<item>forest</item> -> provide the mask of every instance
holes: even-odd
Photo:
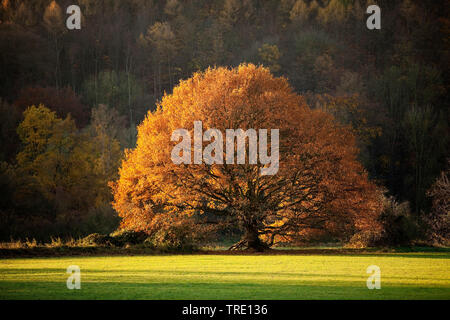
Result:
[[[449,102],[450,21],[448,1],[388,0],[371,1],[359,0],[79,0],[1,0],[0,12],[0,240],[24,239],[77,238],[94,233],[109,234],[121,227],[139,231],[145,230],[140,222],[127,216],[134,210],[119,184],[135,177],[125,171],[134,164],[132,150],[146,142],[137,134],[149,134],[159,126],[158,106],[172,110],[172,121],[177,122],[176,109],[187,115],[189,110],[174,108],[175,100],[192,97],[180,91],[190,87],[188,79],[198,72],[215,84],[215,91],[210,92],[212,100],[221,89],[214,77],[234,77],[240,82],[244,74],[232,74],[220,68],[248,68],[247,72],[266,78],[266,72],[253,66],[262,66],[276,78],[282,77],[311,110],[300,116],[307,127],[308,119],[316,119],[337,135],[332,144],[356,150],[357,161],[342,147],[343,163],[358,172],[358,180],[368,202],[349,211],[367,210],[375,201],[380,207],[378,216],[369,224],[379,226],[385,244],[409,244],[415,241],[449,242],[450,205]],[[355,232],[355,228],[341,227],[341,220],[335,220],[326,231],[302,231],[299,242],[348,240],[366,242],[367,235]],[[159,238],[173,237],[193,228],[199,234],[198,225],[189,226],[185,219],[173,221],[171,217],[151,225]],[[66,26],[66,7],[76,3],[82,11],[81,29],[69,30]],[[381,7],[381,30],[368,30],[366,9],[372,3]],[[216,237],[238,232],[228,219],[215,233]],[[342,199],[338,218],[345,209],[356,198]],[[346,128],[345,132],[327,122],[328,116]],[[286,89],[284,102],[289,105],[296,99]],[[350,176],[336,177],[336,181],[348,181]],[[209,224],[200,230],[202,234],[211,229]],[[280,113],[289,114],[279,103]],[[140,190],[133,190],[135,197],[141,196]],[[267,84],[275,80],[267,76]],[[349,138],[355,136],[354,147]],[[291,122],[285,118],[286,129]]]

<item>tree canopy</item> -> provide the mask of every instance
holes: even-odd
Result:
[[[166,94],[155,112],[150,112],[138,129],[137,147],[128,151],[120,171],[120,179],[113,185],[114,207],[122,218],[122,225],[129,229],[149,231],[156,215],[175,217],[200,213],[214,214],[221,221],[238,225],[245,234],[243,240],[236,247],[244,246],[254,249],[261,249],[271,245],[276,241],[293,239],[306,229],[326,228],[344,235],[345,231],[377,227],[375,221],[380,210],[376,186],[368,180],[366,172],[357,160],[358,151],[351,130],[339,124],[328,114],[323,111],[309,109],[302,97],[293,92],[286,79],[274,77],[267,68],[244,64],[236,68],[213,68],[195,74],[190,79],[181,81],[171,94]],[[171,151],[174,144],[171,140],[172,131],[183,127],[193,135],[193,122],[201,120],[204,128],[215,128],[224,132],[228,129],[279,129],[280,158],[279,171],[274,175],[260,175],[261,163],[231,164],[176,164],[171,161]]]

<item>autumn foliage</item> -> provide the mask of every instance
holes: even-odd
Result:
[[[21,150],[16,156],[16,162],[13,166],[0,161],[0,192],[6,195],[5,200],[0,203],[0,236],[4,238],[9,234],[11,238],[24,235],[46,241],[50,236],[81,236],[93,231],[114,230],[117,226],[117,218],[110,206],[111,197],[110,190],[107,185],[108,181],[116,176],[122,154],[118,141],[109,135],[108,121],[101,120],[106,110],[94,107],[91,125],[79,131],[70,115],[63,119],[59,118],[55,112],[42,105],[30,106],[23,112],[23,119],[17,127],[17,133],[21,141]]]
[[[138,129],[137,147],[127,152],[121,168],[119,180],[112,184],[114,196],[114,207],[122,218],[122,228],[135,230],[154,231],[155,222],[165,217],[171,219],[199,214],[239,226],[245,236],[234,248],[246,247],[262,249],[278,241],[292,241],[309,230],[327,230],[340,236],[378,227],[375,221],[380,211],[379,197],[375,185],[368,180],[366,172],[357,160],[358,151],[351,131],[335,122],[332,116],[323,111],[309,109],[302,97],[293,92],[286,79],[273,77],[268,69],[250,64],[231,69],[225,68],[211,68],[202,73],[196,73],[189,79],[180,82],[170,95],[165,95],[155,112],[150,112]],[[203,121],[203,129],[216,128],[223,132],[227,129],[280,129],[280,166],[277,175],[260,176],[261,164],[251,165],[224,164],[176,165],[171,161],[171,151],[176,142],[171,142],[172,131],[183,127],[190,131],[193,137],[193,123],[198,120]]]
[[[68,87],[60,89],[59,90],[53,87],[28,87],[20,91],[19,97],[14,103],[21,111],[25,111],[29,106],[42,104],[56,113],[58,117],[63,118],[70,114],[78,127],[85,127],[89,120],[89,111],[87,107],[82,104],[79,97]]]

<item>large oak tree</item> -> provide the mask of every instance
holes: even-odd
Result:
[[[121,168],[119,180],[112,184],[114,196],[114,207],[122,218],[122,228],[151,231],[156,217],[179,217],[196,213],[205,213],[241,227],[244,237],[234,248],[264,249],[278,241],[293,239],[306,230],[325,229],[341,236],[359,231],[377,227],[376,218],[380,211],[379,194],[375,185],[368,180],[366,172],[357,160],[358,151],[351,130],[339,124],[326,112],[309,108],[302,97],[293,92],[286,79],[273,77],[267,68],[250,65],[233,68],[213,68],[195,74],[175,87],[172,94],[166,94],[155,112],[150,112],[138,129],[137,148],[128,151]],[[194,136],[194,121],[202,121],[204,130],[215,128],[224,133],[226,129],[279,129],[279,171],[274,175],[260,175],[261,163],[249,164],[247,151],[247,164],[174,164],[171,159],[172,148],[179,142],[171,142],[172,131],[181,128],[187,129]],[[212,142],[203,141],[203,148]]]

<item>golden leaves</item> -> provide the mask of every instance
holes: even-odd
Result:
[[[190,79],[182,80],[169,96],[164,94],[157,111],[149,113],[138,129],[137,148],[128,152],[120,172],[120,177],[114,189],[114,207],[124,219],[124,224],[131,228],[152,227],[152,218],[156,214],[163,215],[217,212],[240,219],[250,220],[271,227],[260,231],[270,233],[283,230],[284,235],[300,234],[305,225],[319,224],[327,216],[329,220],[328,226],[346,225],[352,227],[359,216],[372,217],[369,213],[378,214],[373,204],[376,197],[376,187],[368,181],[362,167],[356,160],[357,151],[354,138],[350,130],[336,123],[331,115],[321,110],[313,110],[306,106],[304,99],[293,92],[286,79],[273,77],[268,69],[250,64],[243,64],[236,68],[210,68],[203,72],[195,73]],[[209,128],[226,129],[280,129],[280,171],[274,176],[260,177],[257,170],[259,165],[205,165],[176,165],[171,162],[170,152],[175,142],[170,141],[171,133],[178,128],[187,129],[193,137],[193,121],[202,121],[204,130]]]

